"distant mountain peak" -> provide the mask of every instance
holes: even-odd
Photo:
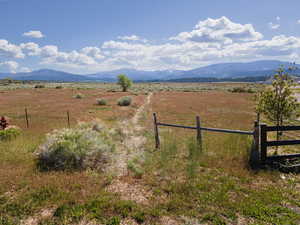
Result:
[[[31,72],[11,74],[7,73],[0,73],[0,79],[6,77],[12,77],[13,79],[26,80],[32,80],[63,81],[70,82],[74,81],[78,82],[83,81],[104,81],[109,82],[116,81],[117,76],[120,74],[125,74],[132,79],[136,81],[159,80],[164,80],[188,78],[205,78],[209,77],[214,78],[224,78],[247,77],[251,77],[268,76],[272,75],[279,66],[288,66],[292,63],[278,60],[257,60],[259,61],[245,62],[230,62],[214,64],[197,68],[190,70],[174,70],[170,69],[168,70],[146,71],[139,70],[128,68],[101,72],[85,75],[76,74],[50,69],[41,69]],[[297,65],[300,69],[300,65]]]

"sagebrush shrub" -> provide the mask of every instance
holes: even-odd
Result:
[[[15,138],[19,135],[21,134],[21,129],[16,127],[7,127],[6,129],[2,130],[0,130],[0,141],[4,141],[11,140]]]
[[[133,99],[129,96],[123,96],[125,97],[121,97],[118,101],[118,105],[121,106],[129,106],[131,104],[132,100]]]
[[[234,88],[229,90],[230,92],[235,93],[254,93],[255,91],[253,89],[249,88],[248,89],[244,87],[234,87]]]
[[[39,84],[37,84],[37,86],[36,84],[34,88],[45,88],[45,85]]]
[[[96,99],[97,104],[100,105],[107,105],[107,100],[102,98],[100,99]]]
[[[43,170],[64,170],[85,169],[89,168],[96,169],[103,169],[106,164],[110,161],[111,155],[114,149],[114,146],[110,140],[109,135],[105,129],[98,131],[87,125],[81,125],[71,129],[66,129],[56,130],[49,134],[47,136],[45,143],[40,146],[38,150],[38,156],[37,163],[39,168]]]
[[[74,96],[73,97],[77,99],[81,99],[85,96],[83,94],[79,93],[78,93]]]

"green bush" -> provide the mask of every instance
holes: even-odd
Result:
[[[39,84],[37,84],[37,86],[36,84],[34,88],[45,88],[45,85]]]
[[[96,99],[98,105],[107,105],[107,100],[102,98],[103,99]]]
[[[110,161],[112,151],[113,153],[114,148],[107,130],[103,129],[99,132],[88,125],[81,125],[72,129],[56,130],[49,134],[47,136],[45,143],[40,146],[38,150],[38,155],[37,164],[40,169],[45,170],[72,170],[76,169],[78,170],[90,168],[95,169],[102,169]]]
[[[249,88],[240,87],[236,87],[229,90],[229,91],[233,93],[254,93],[255,91],[253,89]]]
[[[85,96],[83,94],[79,93],[78,93],[74,96],[73,97],[77,99],[81,99]]]
[[[58,89],[62,89],[64,87],[62,86],[57,86],[54,88]]]
[[[0,130],[0,141],[4,141],[11,140],[15,138],[19,135],[21,134],[21,130],[19,128],[13,127],[9,127],[4,130]]]
[[[118,101],[118,105],[121,106],[129,106],[131,104],[132,100],[133,99],[129,96],[123,96],[125,97],[121,97]]]
[[[142,178],[143,172],[143,170],[139,167],[131,160],[129,162],[128,160],[127,167],[127,168],[133,173],[135,178]]]

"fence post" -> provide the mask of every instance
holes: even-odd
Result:
[[[257,120],[256,120],[258,123],[259,125],[260,121],[260,114],[261,113],[257,112]]]
[[[255,121],[254,126],[254,134],[253,132],[254,142],[255,150],[258,151],[259,151],[259,146],[260,148],[259,143],[259,121]]]
[[[67,116],[68,128],[70,128],[70,122],[69,109],[67,112]]]
[[[153,113],[154,123],[154,129],[155,135],[156,147],[155,145],[156,149],[160,148],[160,143],[158,130],[157,121],[156,113]]]
[[[202,152],[202,135],[200,121],[200,117],[198,116],[196,116],[196,120],[197,136],[197,140],[200,152],[201,150]]]
[[[255,169],[259,167],[260,163],[259,162],[260,157],[259,152],[260,154],[259,147],[260,149],[259,140],[260,139],[259,132],[259,122],[257,121],[255,121],[254,126],[253,138],[254,140],[251,150],[250,155],[250,163],[251,167]]]
[[[29,124],[28,115],[27,108],[25,108],[25,112],[26,124],[27,128],[29,128]]]
[[[266,132],[267,125],[265,124],[260,124],[260,150],[261,156],[260,158],[262,163],[265,163],[267,158],[267,130]]]

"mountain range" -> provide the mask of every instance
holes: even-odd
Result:
[[[249,77],[265,77],[274,74],[275,70],[282,66],[287,69],[291,64],[290,62],[279,61],[275,60],[261,60],[259,61],[240,63],[224,63],[214,64],[190,70],[170,70],[150,71],[146,71],[131,69],[122,69],[91,74],[84,75],[80,74],[76,74],[48,69],[43,69],[30,72],[16,73],[0,73],[0,79],[6,78],[8,77],[17,80],[30,80],[49,81],[72,82],[114,82],[119,74],[125,74],[134,81],[163,81],[174,80],[197,79],[202,78],[231,79]],[[296,74],[300,74],[300,69],[296,69],[293,73]],[[300,68],[300,65],[294,65],[299,68]]]

